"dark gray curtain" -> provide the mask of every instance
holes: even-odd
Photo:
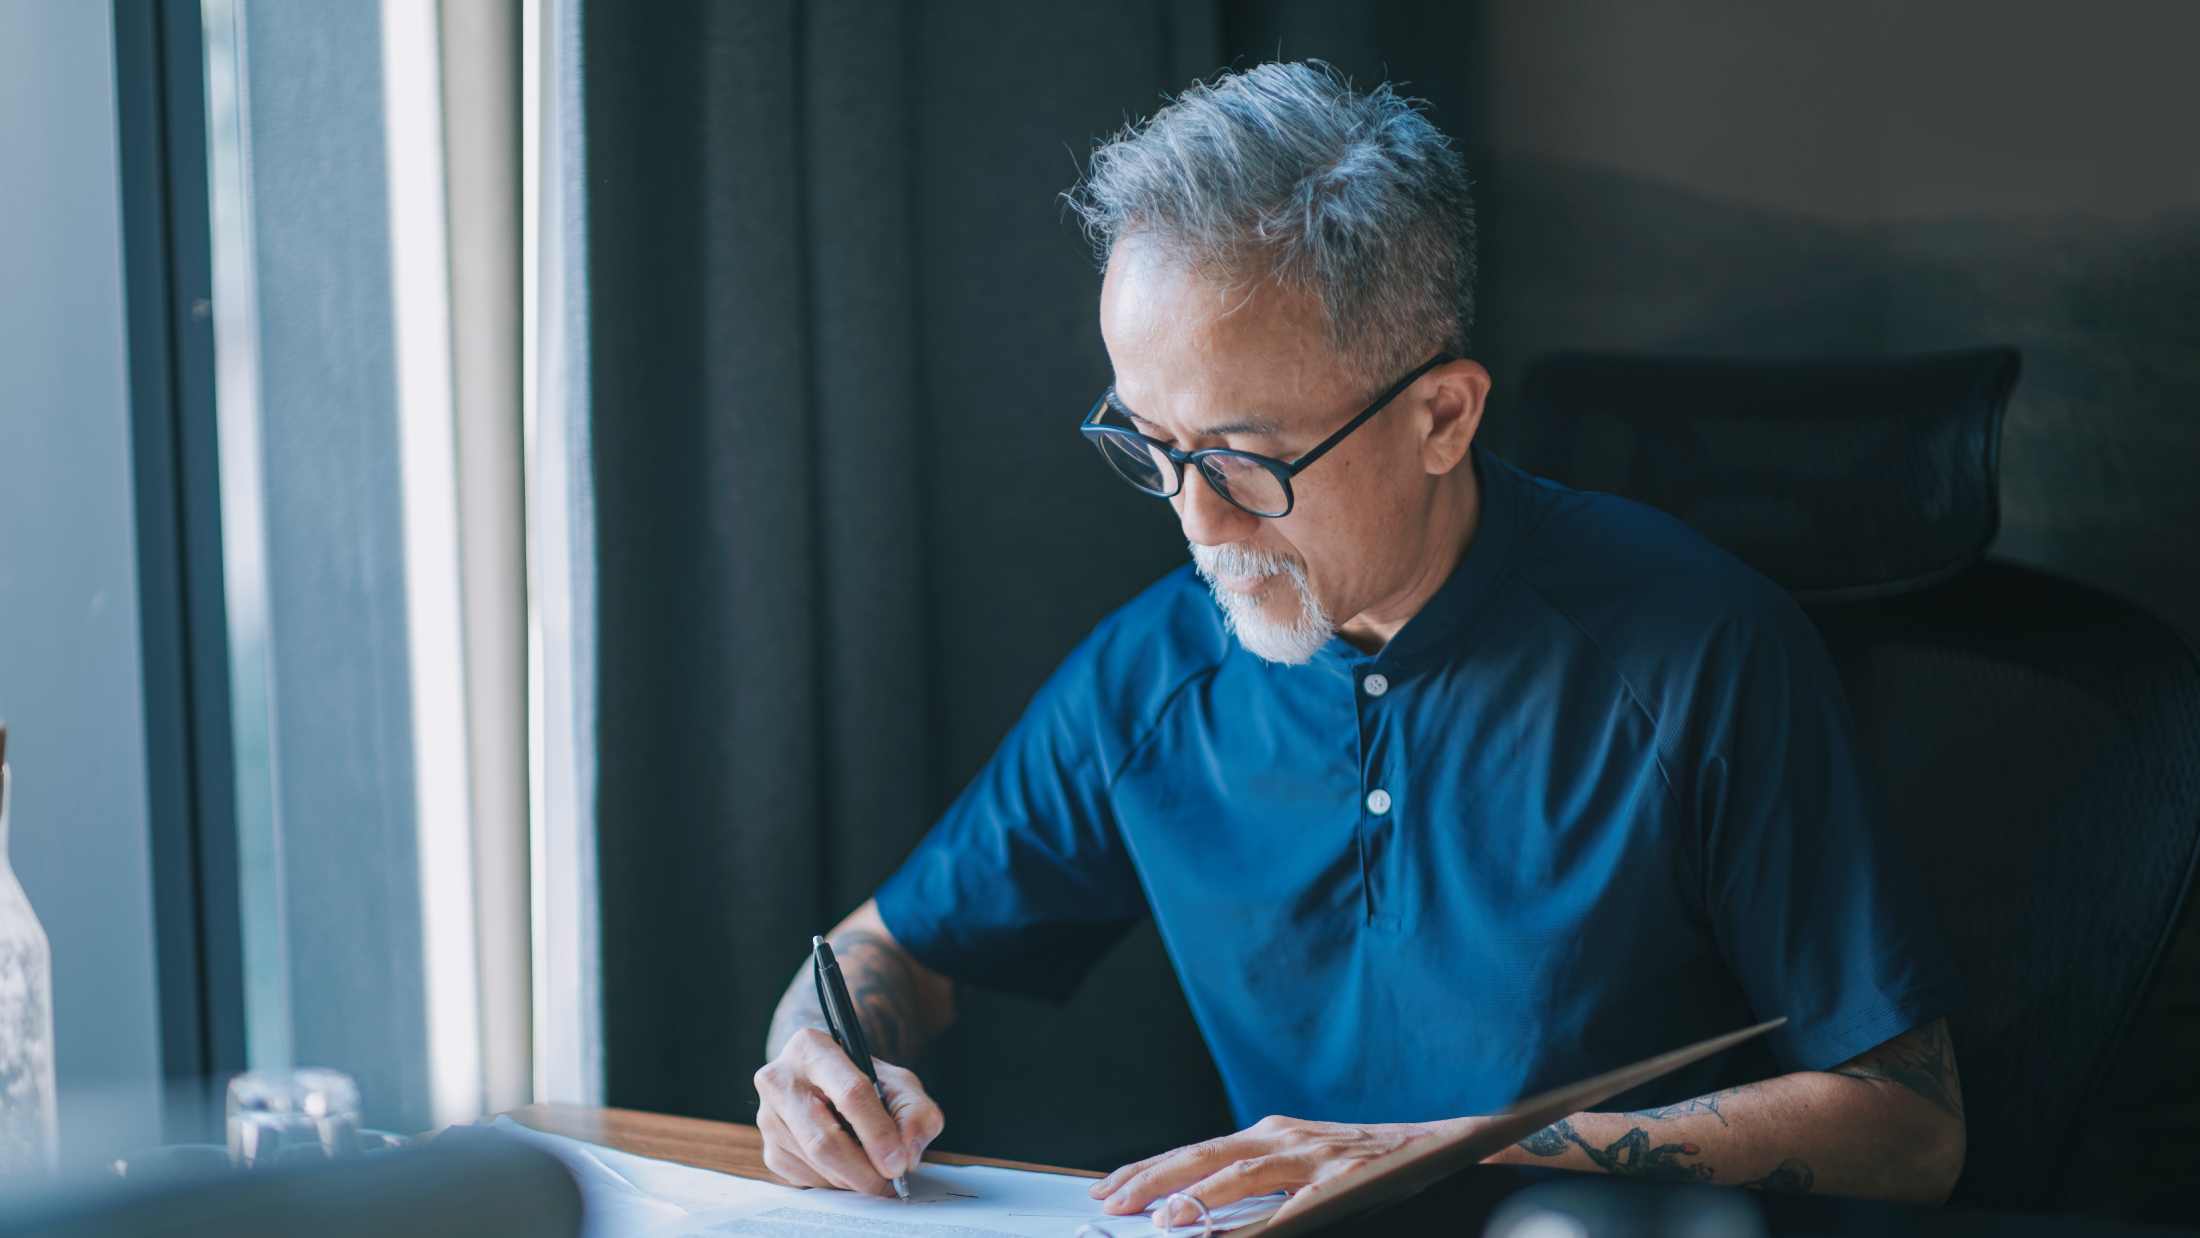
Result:
[[[1170,513],[1112,480],[1074,433],[1074,421],[1107,377],[1089,250],[1058,200],[1094,141],[1197,76],[1268,55],[1325,55],[1374,76],[1395,16],[1157,1],[1077,9],[1013,3],[595,3],[582,9],[590,350],[600,589],[599,829],[607,1101],[620,1105],[746,1120],[769,1013],[816,933],[872,891],[989,754],[1037,684],[1095,620],[1185,557]],[[922,1067],[950,1113],[943,1146],[1101,1166],[1227,1126],[1218,1084],[1150,928],[1130,939],[1064,1008],[971,994],[962,1025]]]

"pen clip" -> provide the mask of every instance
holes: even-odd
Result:
[[[845,1049],[846,1043],[839,1027],[837,1015],[833,1004],[828,997],[824,977],[824,961],[829,947],[822,937],[813,937],[812,970],[813,983],[819,1007],[827,1023],[828,1030],[835,1041]]]

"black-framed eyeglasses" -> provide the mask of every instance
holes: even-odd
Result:
[[[1112,388],[1102,394],[1085,416],[1079,429],[1121,477],[1139,490],[1159,498],[1172,498],[1182,489],[1184,466],[1192,464],[1216,493],[1237,508],[1260,518],[1278,518],[1289,514],[1296,503],[1291,480],[1368,421],[1428,371],[1456,358],[1442,351],[1399,380],[1322,442],[1290,462],[1228,448],[1210,448],[1187,452],[1144,435],[1129,425],[1103,423],[1100,419],[1115,407]]]

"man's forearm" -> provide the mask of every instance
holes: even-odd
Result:
[[[868,902],[827,935],[873,1055],[903,1066],[912,1062],[953,1017],[952,984],[925,969],[894,941],[877,915],[874,904]],[[819,1006],[810,969],[806,964],[796,973],[776,1009],[766,1043],[766,1060],[776,1058],[790,1038],[803,1028],[827,1028],[827,1020]]]
[[[1657,1180],[1713,1182],[1774,1190],[1933,1201],[1944,1199],[1963,1163],[1964,1133],[1960,1093],[1944,1026],[1935,1024],[1906,1035],[1832,1072],[1799,1072],[1646,1111],[1577,1114],[1537,1133],[1492,1160],[1563,1166]]]

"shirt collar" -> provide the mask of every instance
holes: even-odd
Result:
[[[1484,609],[1507,573],[1518,536],[1525,478],[1512,465],[1477,446],[1469,456],[1477,478],[1480,508],[1476,530],[1460,560],[1444,583],[1384,647],[1373,653],[1363,653],[1340,636],[1334,636],[1317,655],[1318,659],[1352,669],[1409,664],[1456,647],[1456,639]]]

